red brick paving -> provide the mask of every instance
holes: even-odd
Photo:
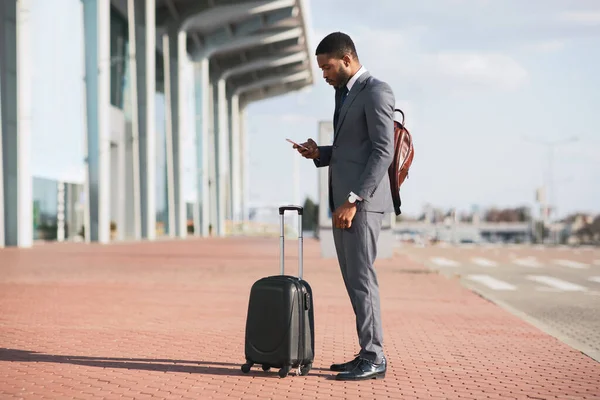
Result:
[[[457,282],[432,273],[402,255],[378,262],[386,350],[390,366],[385,380],[361,382],[337,382],[328,368],[330,363],[350,359],[358,349],[352,312],[335,260],[320,260],[317,242],[305,241],[305,279],[313,285],[316,317],[316,361],[309,375],[278,378],[275,369],[267,373],[256,367],[247,375],[239,371],[244,359],[243,339],[248,293],[253,282],[261,277],[278,272],[278,239],[249,238],[172,241],[104,246],[75,244],[45,245],[28,250],[0,249],[0,398],[76,398],[139,399],[164,398],[207,399],[350,399],[365,397],[372,399],[600,399],[600,364],[460,286]],[[296,242],[288,242],[288,272],[296,273]]]

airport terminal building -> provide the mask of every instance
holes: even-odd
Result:
[[[79,235],[87,241],[105,243],[115,239],[152,240],[161,235],[174,237],[224,235],[226,223],[247,219],[247,183],[244,153],[246,108],[250,103],[302,89],[314,83],[310,46],[308,13],[304,0],[80,0],[83,25],[85,99],[84,134],[86,139],[85,178],[83,182],[62,182],[32,176],[31,159],[32,124],[31,23],[28,13],[33,5],[31,0],[7,0],[0,3],[0,246],[30,247],[35,239],[72,238]],[[183,190],[183,137],[194,137],[196,200],[190,203],[185,201]]]

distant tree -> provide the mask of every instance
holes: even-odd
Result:
[[[544,239],[548,238],[549,234],[549,228],[545,227],[543,222],[538,220],[535,224],[534,229],[534,239],[536,243],[543,243]]]
[[[588,215],[584,213],[577,212],[568,215],[564,218],[559,221],[567,224],[571,224],[575,223],[578,218],[582,218],[585,219],[589,216]]]
[[[464,223],[468,223],[473,222],[473,216],[467,213],[462,212],[459,216],[459,221]]]
[[[600,234],[600,215],[597,215],[591,224],[591,228],[594,233],[596,234]]]
[[[520,207],[516,209],[516,210],[518,214],[518,221],[521,222],[527,222],[531,221],[531,216],[530,209],[527,207]]]
[[[596,216],[592,222],[586,224],[575,233],[581,242],[587,244],[600,244],[600,215]]]
[[[318,225],[319,208],[318,204],[314,203],[308,196],[304,203],[303,226],[303,230],[308,231],[315,231]]]
[[[499,222],[500,218],[500,214],[498,209],[494,208],[490,208],[492,209],[487,210],[485,214],[484,220],[488,222]]]
[[[438,208],[435,208],[433,211],[433,222],[436,223],[443,222],[444,220],[444,215],[445,215],[444,211]]]
[[[488,222],[526,222],[531,220],[529,209],[524,207],[502,209],[492,208],[487,211],[484,218]]]

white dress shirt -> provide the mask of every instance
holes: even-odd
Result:
[[[363,73],[367,72],[366,68],[363,66],[361,66],[361,67],[349,80],[346,85],[349,91],[351,90],[354,84]]]

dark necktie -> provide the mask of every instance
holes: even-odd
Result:
[[[336,105],[334,115],[334,130],[335,128],[336,130],[338,121],[340,110],[348,94],[348,89],[346,85],[345,84],[342,88],[337,90],[336,93]]]
[[[344,86],[342,89],[341,100],[341,102],[340,109],[342,104],[343,105],[344,102],[347,97],[349,91],[348,90],[347,86]]]

